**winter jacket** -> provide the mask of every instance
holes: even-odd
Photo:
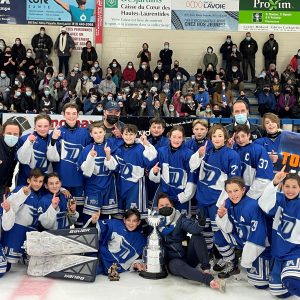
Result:
[[[251,37],[250,41],[249,41],[245,39],[242,40],[239,48],[243,56],[243,58],[247,59],[251,59],[255,58],[255,55],[258,49],[258,46],[256,41],[252,38]]]

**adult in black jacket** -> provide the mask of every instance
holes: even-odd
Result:
[[[83,71],[88,70],[86,71],[90,71],[91,68],[94,64],[96,60],[97,62],[98,57],[97,53],[95,49],[92,45],[91,41],[87,41],[86,43],[86,47],[83,47],[81,55],[82,65],[82,66],[81,70]]]
[[[169,73],[171,69],[172,61],[173,50],[170,50],[169,47],[169,42],[165,42],[164,45],[164,49],[160,50],[159,56],[163,66],[163,70],[164,69],[166,73]]]
[[[0,141],[0,192],[1,200],[3,194],[7,193],[8,189],[12,185],[12,181],[14,170],[18,160],[15,159],[16,153],[16,147],[18,140],[22,133],[22,129],[19,123],[15,120],[10,119],[4,123],[1,130]]]
[[[51,37],[45,33],[45,27],[40,27],[40,33],[34,35],[31,41],[31,44],[36,56],[35,59],[41,61],[45,64],[46,64],[47,57],[50,55],[53,46],[53,42]]]
[[[248,81],[248,66],[250,66],[252,80],[254,83],[255,77],[255,55],[258,49],[258,46],[256,41],[251,37],[251,33],[247,31],[245,39],[241,41],[240,46],[240,50],[243,56],[243,68],[244,80]]]
[[[158,196],[157,205],[159,214],[165,217],[159,228],[162,239],[165,252],[165,259],[169,270],[173,275],[182,277],[189,280],[203,283],[212,288],[225,292],[225,283],[223,280],[215,279],[209,272],[210,268],[208,252],[205,241],[202,235],[203,228],[201,223],[206,220],[204,216],[198,220],[189,218],[178,211],[174,208],[172,201],[166,194],[162,193]],[[187,238],[187,233],[192,234],[188,247],[184,247],[183,243]]]
[[[263,47],[262,52],[265,58],[265,70],[268,70],[271,63],[274,63],[276,66],[277,55],[279,50],[279,46],[277,42],[274,38],[274,34],[270,34],[269,36],[269,40],[264,43]]]
[[[26,49],[24,45],[22,43],[20,38],[16,38],[15,40],[15,44],[13,45],[11,50],[12,52],[12,56],[16,61],[19,65],[26,56]]]
[[[227,60],[227,64],[226,75],[231,69],[233,65],[238,66],[239,69],[241,69],[241,63],[243,58],[241,53],[238,49],[236,44],[233,44],[232,47],[231,51],[228,53]]]
[[[146,87],[149,89],[150,89],[152,81],[153,81],[153,76],[151,71],[149,67],[147,62],[143,62],[136,74],[136,81],[137,87],[142,87],[140,86]]]
[[[232,36],[228,35],[227,36],[225,43],[223,43],[220,49],[220,53],[222,54],[222,60],[223,58],[222,64],[222,68],[226,70],[227,68],[227,62],[229,55],[232,51],[233,41],[232,43],[231,37]]]
[[[171,71],[170,73],[170,77],[171,81],[175,78],[176,78],[178,72],[182,74],[182,75],[186,77],[186,81],[189,80],[190,76],[190,75],[184,68],[180,67],[179,66],[179,62],[180,61],[176,60],[174,62],[174,67]]]

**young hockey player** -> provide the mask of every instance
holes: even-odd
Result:
[[[141,216],[139,212],[136,208],[132,208],[125,211],[123,220],[114,219],[104,220],[99,220],[100,212],[93,215],[86,225],[87,226],[95,226],[98,228],[99,236],[99,252],[100,268],[97,273],[103,273],[107,275],[110,267],[115,263],[118,265],[118,272],[123,272],[127,271],[131,268],[141,269],[141,265],[137,260],[142,255],[143,249],[146,244],[146,239],[139,229],[139,226],[141,222]]]
[[[156,149],[156,150],[161,147],[166,146],[169,144],[169,138],[163,135],[166,127],[166,123],[164,119],[160,118],[152,118],[149,123],[150,125],[150,129],[149,127],[150,132],[150,136],[149,136],[148,140]]]
[[[241,266],[247,269],[248,282],[256,287],[260,289],[269,287],[269,263],[270,253],[269,244],[267,236],[267,228],[265,216],[261,209],[259,207],[257,201],[251,198],[246,195],[246,186],[242,178],[238,177],[233,177],[225,181],[225,188],[229,198],[224,203],[219,206],[216,219],[216,223],[221,230],[224,237],[228,243],[234,247],[242,250]]]
[[[189,148],[195,153],[202,145],[203,147],[208,140],[208,146],[212,146],[211,142],[207,137],[209,126],[208,121],[205,119],[197,119],[193,121],[192,125],[193,137],[189,139],[186,140],[185,145]]]
[[[210,268],[208,251],[203,237],[201,234],[203,228],[197,221],[187,217],[174,208],[173,201],[164,192],[158,195],[157,208],[160,215],[164,216],[164,220],[158,228],[160,232],[165,250],[165,259],[169,270],[173,275],[182,277],[186,279],[203,283],[213,289],[216,289],[222,292],[225,292],[225,281],[214,278],[209,272]],[[187,248],[183,247],[182,243],[185,239],[187,233],[193,234]]]
[[[282,136],[282,132],[280,128],[280,119],[275,114],[271,113],[265,113],[262,119],[262,124],[263,128],[266,132],[267,136],[255,140],[255,143],[257,143],[263,146],[267,151],[273,164],[275,164],[278,160],[278,150],[280,143],[281,138]]]
[[[207,143],[198,150],[191,158],[189,164],[192,172],[197,171],[199,178],[197,186],[196,198],[198,202],[198,206],[204,210],[209,221],[209,224],[205,226],[211,225],[211,229],[214,233],[214,243],[223,258],[219,260],[217,264],[214,265],[213,269],[219,272],[223,270],[225,271],[217,275],[221,278],[226,278],[232,275],[240,273],[239,271],[233,248],[227,243],[223,244],[220,242],[224,240],[221,232],[216,225],[215,219],[218,207],[227,197],[226,191],[224,191],[224,181],[231,177],[240,175],[240,158],[236,152],[225,145],[228,139],[228,134],[225,128],[221,125],[217,124],[212,127],[209,132],[209,136],[212,142],[213,147],[207,149]]]
[[[76,222],[80,214],[76,210],[76,202],[72,199],[68,200],[65,195],[60,192],[62,183],[58,174],[56,173],[51,173],[47,176],[45,186],[48,191],[48,193],[41,198],[39,202],[39,206],[38,211],[39,215],[38,219],[40,223],[45,230],[49,230],[62,229],[68,228]]]
[[[9,219],[10,211],[10,205],[8,201],[7,200],[5,195],[3,195],[3,200],[0,207],[0,222],[1,226],[0,227],[0,278],[4,276],[5,273],[9,271],[11,264],[8,264],[7,261],[2,244],[1,233],[3,227],[3,230],[7,229],[9,230],[10,228],[6,228],[5,225],[2,224],[2,220],[7,218],[8,217]],[[10,227],[10,223],[9,226]]]
[[[130,208],[137,208],[141,213],[143,219],[147,214],[147,198],[145,186],[145,176],[144,178],[145,169],[149,169],[152,167],[153,163],[157,156],[157,151],[147,140],[147,139],[144,133],[140,138],[141,143],[136,142],[137,132],[137,127],[134,125],[128,124],[123,127],[122,134],[124,144],[117,149],[114,156],[117,166],[116,172],[118,173],[117,180],[117,188],[119,211],[121,213]]]
[[[281,298],[285,298],[292,295],[300,296],[300,245],[299,241],[300,223],[300,200],[299,196],[300,190],[300,179],[299,175],[293,174],[285,174],[285,165],[280,172],[276,173],[272,182],[267,186],[259,200],[258,203],[263,211],[274,218],[272,232],[272,244],[271,249],[272,259],[270,277],[270,289],[272,294]],[[278,187],[282,180],[283,184],[283,193],[277,192]]]
[[[52,132],[51,141],[48,147],[47,154],[49,161],[55,162],[53,165],[55,171],[61,176],[62,186],[68,190],[74,198],[78,206],[77,209],[82,218],[82,211],[84,202],[83,193],[83,176],[81,172],[78,172],[77,163],[78,158],[84,147],[91,143],[91,138],[88,129],[78,127],[77,120],[79,111],[77,105],[68,102],[63,108],[63,114],[66,121],[65,125],[60,128],[56,127]],[[78,220],[76,224],[78,226],[82,225],[82,220]]]
[[[109,162],[111,158],[111,149],[116,148],[112,138],[105,139],[106,130],[103,122],[93,122],[90,126],[90,134],[94,141],[94,142],[84,148],[79,157],[77,162],[85,177],[85,188],[84,192],[85,196],[85,201],[83,211],[85,217],[90,218],[91,215],[97,212],[101,209],[101,216],[105,218],[109,218],[109,215],[118,213],[118,207],[116,195],[115,177],[109,169]]]
[[[265,148],[260,145],[256,143],[251,142],[251,137],[250,128],[246,125],[238,125],[234,127],[235,139],[234,150],[236,150],[240,157],[241,161],[241,176],[244,180],[245,184],[247,188],[247,196],[254,199],[258,199],[261,195],[265,188],[268,184],[273,178],[273,165],[271,160]]]
[[[9,196],[6,201],[10,204],[10,208],[5,215],[2,226],[4,230],[3,235],[3,247],[8,263],[18,263],[24,254],[23,244],[26,239],[26,233],[38,229],[38,205],[39,201],[42,196],[42,188],[44,181],[44,175],[40,169],[34,169],[30,171],[27,181],[27,186],[18,186]]]
[[[174,202],[175,208],[184,213],[190,213],[190,201],[195,194],[196,186],[196,178],[195,173],[190,172],[189,161],[193,153],[190,149],[186,147],[184,143],[185,133],[182,126],[173,126],[169,133],[169,138],[170,142],[168,146],[162,147],[158,149],[158,155],[155,166],[150,170],[149,179],[160,184],[157,192],[163,192],[169,195],[173,202]]]
[[[19,139],[18,146],[17,157],[19,162],[18,185],[25,185],[26,183],[31,169],[38,168],[44,173],[48,173],[52,172],[52,164],[48,161],[46,153],[48,145],[50,142],[50,137],[49,132],[51,124],[51,119],[49,115],[43,114],[39,114],[34,119],[34,130],[32,133],[24,135]]]

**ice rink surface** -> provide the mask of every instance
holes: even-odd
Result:
[[[26,275],[26,270],[25,266],[13,266],[10,272],[0,279],[0,300],[91,300],[99,299],[104,300],[170,300],[215,300],[219,299],[226,300],[260,300],[279,299],[272,296],[268,290],[258,290],[248,285],[244,273],[242,279],[238,281],[234,279],[227,279],[227,292],[223,294],[197,283],[169,275],[166,279],[154,281],[141,278],[137,273],[125,273],[121,274],[120,282],[110,282],[106,277],[101,275],[97,277],[95,283],[85,283],[72,281],[43,278],[30,277]],[[300,298],[290,296],[289,300],[295,300]]]

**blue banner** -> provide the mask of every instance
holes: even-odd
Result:
[[[26,22],[26,17],[25,13],[26,9],[26,5],[25,1],[15,0],[10,0],[8,1],[0,1],[0,24],[25,24]]]

